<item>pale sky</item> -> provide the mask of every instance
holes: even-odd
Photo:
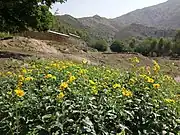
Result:
[[[60,15],[67,14],[74,16],[72,17],[77,17],[77,18],[90,16],[97,15],[95,14],[102,16],[102,17],[113,18],[117,17],[134,10],[139,9],[150,6],[155,5],[166,1],[168,0],[67,0],[67,2],[63,4],[55,3],[57,4],[53,5],[52,11],[55,12],[58,8],[59,10]]]

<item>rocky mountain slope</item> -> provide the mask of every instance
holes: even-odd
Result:
[[[134,11],[119,17],[113,19],[109,19],[96,15],[92,17],[76,18],[73,17],[69,15],[58,16],[59,20],[60,21],[66,23],[71,26],[79,29],[83,29],[87,31],[92,39],[101,39],[101,38],[105,39],[109,41],[113,40],[114,38],[118,39],[122,39],[134,36],[135,37],[171,37],[175,35],[176,30],[180,28],[180,1],[178,0],[168,0],[168,1],[157,5],[140,9]]]
[[[180,28],[180,1],[178,0],[168,0],[168,1],[154,6],[148,7],[141,9],[139,9],[124,15],[113,19],[116,23],[123,25],[129,25],[133,23],[143,24],[144,25],[161,28],[169,28],[176,29]]]

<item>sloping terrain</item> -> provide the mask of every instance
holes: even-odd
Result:
[[[136,23],[145,25],[154,27],[165,28],[169,28],[176,29],[180,28],[180,1],[178,0],[168,0],[167,2],[163,3],[153,6],[141,9],[139,9],[124,15],[113,19],[115,21],[119,24],[124,25],[129,25],[133,23]]]

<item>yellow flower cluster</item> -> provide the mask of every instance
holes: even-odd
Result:
[[[129,90],[127,90],[127,89],[123,87],[122,90],[122,95],[128,97],[132,97],[133,95],[133,93]]]
[[[59,89],[62,90],[66,90],[64,89],[68,88],[68,83],[66,82],[62,82],[60,85]]]
[[[150,83],[154,83],[154,79],[150,78],[151,77],[147,77],[147,82]]]
[[[140,62],[138,58],[136,57],[132,58],[130,58],[131,62],[134,63],[139,63]]]
[[[19,97],[23,97],[25,94],[26,93],[22,90],[18,88],[19,89],[16,89],[14,90],[17,96]]]
[[[32,81],[33,79],[33,77],[27,77],[23,80],[28,81]]]
[[[65,96],[63,92],[60,92],[58,96],[56,97],[59,99],[65,98],[63,97]]]
[[[159,72],[160,68],[159,64],[154,60],[153,61],[153,65],[154,63],[153,70],[156,74],[157,73]]]
[[[69,80],[67,81],[71,83],[72,82],[76,80],[76,77],[74,76],[70,76]]]
[[[53,76],[52,74],[48,74],[43,77],[47,79],[52,79],[56,80],[56,76]]]
[[[160,84],[153,84],[153,86],[154,88],[159,89],[160,88]]]
[[[113,87],[114,89],[119,88],[121,88],[121,85],[116,83],[116,84],[113,85]]]

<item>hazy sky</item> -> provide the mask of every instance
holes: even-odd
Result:
[[[168,0],[67,0],[67,2],[63,4],[58,4],[60,3],[55,4],[52,9],[54,13],[58,8],[61,15],[64,14],[69,14],[75,17],[83,17],[96,15],[96,14],[101,16],[103,17],[112,18],[117,17],[121,15],[129,12],[134,10],[153,5],[167,1]]]

